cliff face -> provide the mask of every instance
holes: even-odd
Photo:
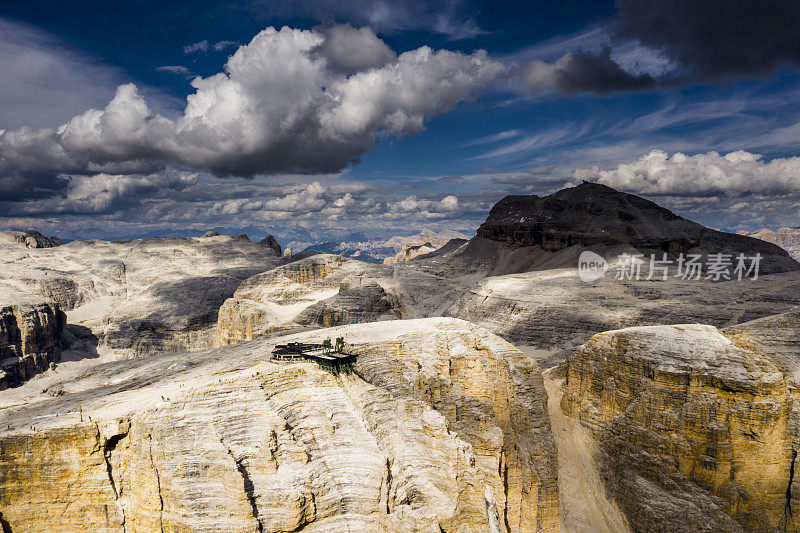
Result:
[[[598,334],[569,357],[566,387],[562,402],[563,410],[591,430],[599,444],[604,481],[636,531],[679,531],[800,530],[800,525],[792,517],[800,502],[795,472],[798,446],[798,418],[795,374],[798,368],[800,316],[797,312],[747,323],[725,331],[699,325],[640,327]]]
[[[64,388],[64,394],[0,410],[0,517],[12,531],[33,531],[46,522],[51,530],[133,531],[176,530],[273,531],[515,531],[557,531],[559,526],[555,448],[546,411],[546,397],[538,367],[504,341],[460,320],[434,319],[342,327],[190,354],[167,354],[113,363],[49,384],[48,390]],[[274,343],[292,340],[318,340],[342,335],[359,358],[353,373],[332,374],[311,363],[280,365],[265,362]]]
[[[66,316],[56,305],[44,303],[33,303],[0,307],[0,390],[19,385],[37,373],[45,370],[54,362],[58,360],[63,343],[66,325]]]
[[[800,264],[795,261],[780,247],[741,235],[719,232],[684,219],[646,199],[617,191],[607,186],[585,182],[579,186],[563,189],[547,197],[529,196],[507,196],[493,207],[487,219],[478,229],[477,237],[522,246],[538,246],[545,251],[557,251],[574,246],[588,247],[597,246],[629,245],[642,250],[656,250],[674,254],[693,252],[762,255],[762,273],[800,270]]]
[[[448,429],[471,445],[476,469],[491,487],[501,523],[513,531],[557,530],[559,521],[556,452],[547,411],[547,398],[539,367],[521,353],[493,335],[487,336],[474,331],[466,336],[459,331],[464,327],[475,328],[464,322],[430,318],[443,325],[449,332],[431,339],[423,331],[403,336],[390,342],[372,343],[361,350],[356,366],[357,373],[369,382],[390,391],[397,396],[411,398],[429,404],[446,418]],[[370,328],[377,331],[381,326],[373,323]],[[402,354],[420,354],[409,357]]]

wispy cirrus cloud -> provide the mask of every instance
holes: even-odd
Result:
[[[187,67],[179,65],[166,65],[162,66],[156,67],[155,71],[182,75],[186,76],[190,75],[190,71]]]
[[[183,49],[184,54],[188,55],[200,52],[208,52],[210,51],[221,52],[229,48],[236,47],[242,43],[230,40],[224,40],[212,43],[207,40],[203,40],[184,46]]]
[[[511,139],[523,135],[522,131],[518,129],[512,129],[481,137],[467,141],[461,144],[462,147],[466,147],[486,144],[490,144]]]
[[[433,0],[426,2],[409,2],[401,0],[385,0],[378,2],[367,0],[331,0],[322,2],[318,0],[249,0],[240,4],[254,16],[267,20],[300,16],[309,17],[323,24],[343,23],[358,26],[368,26],[378,33],[394,33],[406,30],[425,30],[443,35],[452,40],[461,40],[472,39],[486,33],[475,20],[474,11],[464,0]]]

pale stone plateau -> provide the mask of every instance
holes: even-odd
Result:
[[[82,326],[84,335],[94,335],[98,352],[123,356],[132,356],[157,352],[205,348],[210,345],[215,329],[219,305],[230,296],[244,279],[285,262],[271,248],[259,245],[244,237],[166,238],[114,241],[77,241],[54,247],[30,248],[15,239],[16,233],[0,231],[0,254],[2,261],[0,272],[0,306],[15,302],[51,302],[67,313],[68,324]]]
[[[559,512],[556,451],[547,413],[547,397],[538,365],[497,336],[460,320],[440,318],[347,326],[186,354],[162,354],[86,367],[65,365],[17,388],[4,391],[4,405],[0,410],[0,521],[15,532],[46,529],[52,531],[390,531],[527,532],[559,530]],[[294,339],[315,340],[343,335],[358,359],[353,372],[334,375],[312,363],[280,364],[265,362],[274,344]]]

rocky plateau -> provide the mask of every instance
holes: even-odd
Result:
[[[800,483],[796,474],[800,435],[797,391],[800,374],[800,265],[776,243],[704,228],[649,201],[586,182],[547,196],[510,196],[498,203],[473,238],[385,242],[387,264],[313,250],[284,257],[275,239],[258,242],[210,233],[200,237],[62,243],[33,232],[0,232],[0,357],[0,523],[4,531],[384,531],[479,532],[602,531],[800,531]],[[682,279],[674,268],[652,280],[615,277],[621,253],[676,257],[680,254],[761,254],[760,274],[744,280]],[[293,341],[315,342],[343,337],[356,362],[337,373],[309,361],[293,364],[269,361],[273,346]],[[607,260],[607,272],[592,282],[580,280],[578,257],[588,250]]]
[[[208,347],[213,339],[219,307],[246,278],[280,264],[283,260],[272,249],[250,241],[247,237],[162,238],[116,241],[77,241],[55,247],[29,247],[18,241],[13,232],[0,232],[0,251],[3,257],[3,268],[0,274],[0,304],[16,299],[50,302],[66,313],[68,322],[88,329],[97,339],[97,351],[125,356]]]
[[[38,531],[43,523],[52,531],[155,531],[557,531],[559,520],[556,450],[547,413],[547,398],[539,367],[505,341],[468,323],[450,318],[347,326],[313,332],[304,340],[343,335],[358,359],[352,371],[332,374],[311,363],[290,365],[265,362],[273,344],[299,337],[270,338],[205,352],[154,355],[54,373],[10,391],[0,412],[0,511],[5,528],[15,531]]]

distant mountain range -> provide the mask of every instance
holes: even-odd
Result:
[[[285,246],[295,254],[301,252],[313,252],[334,254],[356,259],[367,262],[381,263],[388,258],[393,258],[405,248],[430,244],[434,250],[440,248],[453,239],[470,239],[467,235],[451,230],[444,230],[438,233],[426,228],[419,233],[409,236],[393,236],[385,240],[378,239],[362,240],[350,240],[342,242],[328,241],[311,242],[299,240],[291,241]]]
[[[788,251],[796,260],[800,261],[800,227],[796,228],[781,228],[776,231],[765,229],[761,229],[755,232],[750,233],[742,231],[738,233],[763,240],[777,245]]]

